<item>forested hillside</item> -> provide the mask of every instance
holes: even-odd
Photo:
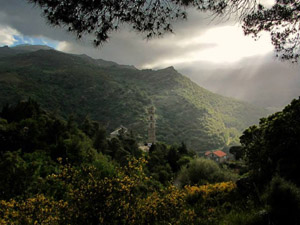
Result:
[[[197,151],[218,148],[238,142],[238,137],[243,129],[258,122],[259,117],[267,115],[268,111],[241,102],[212,93],[200,87],[178,72],[172,67],[160,70],[139,70],[132,66],[124,66],[102,60],[96,60],[84,55],[73,55],[38,47],[25,46],[17,48],[10,48],[6,47],[0,48],[0,106],[13,102],[26,99],[30,97],[42,105],[46,109],[55,111],[66,117],[73,113],[81,118],[87,116],[98,121],[110,131],[121,125],[128,127],[136,133],[140,141],[144,141],[146,137],[147,123],[147,108],[152,105],[156,107],[157,131],[157,140],[169,143],[179,143],[183,141]]]

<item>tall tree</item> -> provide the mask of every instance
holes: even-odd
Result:
[[[299,139],[300,135],[300,99],[297,100],[293,100],[290,105],[286,106],[282,112],[278,112],[266,118],[261,119],[259,126],[253,126],[247,129],[243,134],[240,139],[245,156],[246,161],[252,176],[260,184],[267,184],[276,174],[300,186],[300,179],[297,172],[300,170],[300,143]]]

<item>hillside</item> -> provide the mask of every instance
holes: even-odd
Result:
[[[35,47],[35,51],[21,49],[17,50],[12,48],[4,47],[0,49],[0,106],[30,97],[36,100],[46,109],[58,111],[65,116],[74,113],[83,117],[87,115],[94,119],[99,121],[110,130],[112,130],[122,124],[137,133],[141,140],[145,140],[147,128],[147,108],[153,104],[156,108],[157,124],[157,140],[169,143],[178,143],[183,141],[197,151],[217,148],[236,142],[241,132],[250,125],[258,123],[259,118],[267,115],[267,111],[239,101],[212,93],[205,89],[200,87],[184,76],[180,74],[172,67],[160,70],[139,70],[132,66],[119,65],[116,63],[93,59],[85,55],[77,55],[67,54],[53,50],[46,50]]]

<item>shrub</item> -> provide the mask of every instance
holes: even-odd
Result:
[[[300,224],[300,190],[297,186],[292,183],[288,182],[282,178],[278,177],[272,178],[271,184],[266,196],[268,207],[269,205],[270,215],[274,225],[293,224]]]
[[[217,163],[211,160],[202,158],[196,158],[198,159],[193,159],[188,165],[181,170],[178,176],[177,181],[181,186],[190,185],[201,185],[209,183],[216,183],[218,182],[234,180],[235,176],[228,171],[224,169],[221,169]]]

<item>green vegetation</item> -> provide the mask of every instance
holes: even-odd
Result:
[[[178,181],[179,183],[182,187],[186,185],[201,185],[209,183],[214,183],[228,181],[236,180],[237,176],[237,175],[231,173],[227,170],[221,167],[213,161],[208,159],[201,158],[197,158],[195,159],[194,159],[189,163],[187,167],[183,167],[178,176]]]
[[[300,122],[299,118],[300,100],[295,100],[281,112],[262,119],[259,126],[253,126],[246,130],[241,138],[241,146],[230,149],[240,159],[235,162],[229,162],[219,165],[212,161],[199,158],[183,144],[169,146],[162,143],[152,145],[148,152],[141,152],[133,133],[121,133],[117,138],[109,139],[100,124],[86,117],[79,122],[74,121],[75,116],[70,116],[65,121],[59,115],[43,110],[33,99],[16,103],[16,105],[5,105],[0,114],[0,210],[0,224],[155,224],[236,225],[290,224],[297,225],[300,221],[300,188],[298,178],[296,174],[300,159],[296,157],[299,150]]]
[[[180,170],[195,157],[195,153],[188,150],[185,144],[170,146],[163,144],[152,145],[149,152],[143,152],[139,149],[133,134],[121,134],[116,138],[108,139],[104,129],[96,122],[86,118],[78,125],[74,120],[74,115],[65,120],[44,110],[33,99],[19,102],[15,105],[5,105],[0,114],[0,183],[0,224],[136,224],[164,224],[168,223],[187,224],[199,223],[197,221],[206,220],[223,208],[223,201],[235,190],[235,183],[229,182],[206,186],[189,186],[179,189],[172,185]],[[208,213],[201,213],[205,209],[209,209],[216,206],[216,200],[222,206]],[[196,205],[194,198],[200,200]],[[207,199],[201,203],[202,198]]]
[[[40,103],[42,107],[60,114],[66,119],[72,114],[77,115],[76,121],[81,120],[87,116],[94,120],[99,121],[109,132],[122,125],[134,131],[139,141],[146,141],[147,125],[147,108],[152,105],[156,106],[157,132],[157,140],[170,144],[185,142],[188,147],[198,151],[204,151],[240,143],[238,137],[245,128],[258,122],[259,117],[267,115],[267,111],[241,102],[212,93],[200,87],[176,71],[172,67],[157,71],[149,70],[138,70],[133,67],[120,65],[102,60],[95,60],[83,55],[78,56],[51,50],[45,50],[31,51],[29,46],[25,48],[0,48],[0,107],[8,103],[26,99],[30,97]],[[2,52],[10,52],[6,55]]]
[[[266,118],[261,119],[259,126],[252,126],[245,131],[241,137],[241,141],[244,154],[248,164],[251,169],[251,176],[260,183],[269,182],[273,177],[276,174],[300,186],[300,180],[298,174],[298,170],[300,169],[299,158],[300,155],[299,148],[300,116],[299,118],[300,108],[300,100],[293,100],[290,105],[286,106],[284,110],[281,112],[276,113]]]
[[[147,70],[142,71],[108,62],[94,60],[84,56],[75,56],[47,50],[18,54],[0,59],[0,101],[3,106],[0,115],[0,224],[174,224],[227,225],[300,224],[300,182],[299,175],[300,99],[294,100],[283,111],[261,119],[259,124],[246,129],[240,139],[241,146],[233,146],[229,150],[237,160],[221,164],[197,157],[195,151],[189,150],[191,146],[197,150],[208,149],[234,143],[240,129],[254,122],[257,110],[248,105],[213,94],[199,87],[178,73],[172,68],[157,71]],[[146,126],[146,108],[153,104],[157,109],[158,139],[175,144],[156,143],[146,152],[141,151],[138,144],[144,138]],[[136,132],[121,133],[117,138],[110,138],[106,128],[113,129],[122,123]],[[27,97],[13,105],[3,103]],[[42,101],[44,107],[40,107],[36,100]]]
[[[270,224],[299,224],[300,220],[299,216],[300,210],[300,185],[298,173],[299,169],[299,153],[300,147],[299,143],[300,131],[300,98],[297,100],[293,100],[290,105],[286,106],[283,111],[274,114],[266,118],[261,119],[259,126],[251,126],[245,131],[241,137],[241,146],[238,154],[243,157],[248,168],[248,177],[240,181],[240,186],[245,188],[247,194],[255,199],[256,208],[260,208],[261,216],[261,221],[266,221],[267,218]],[[263,223],[254,223],[258,225]]]

